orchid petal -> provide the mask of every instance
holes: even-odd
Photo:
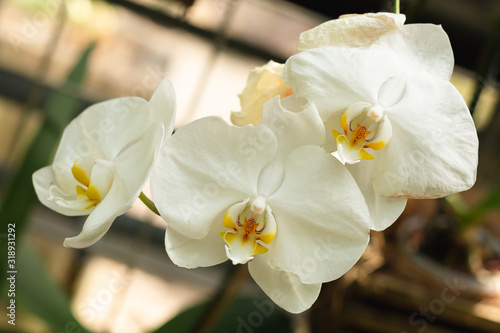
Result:
[[[336,159],[319,147],[313,146],[306,146],[297,149],[287,158],[284,181],[278,191],[270,197],[268,201],[277,222],[277,233],[273,242],[274,246],[268,253],[268,263],[272,268],[296,274],[304,284],[320,283],[337,279],[354,265],[364,251],[369,239],[370,217],[362,195],[351,175]]]
[[[164,133],[164,127],[162,123],[155,123],[146,130],[144,135],[139,139],[132,142],[120,152],[115,161],[114,169],[115,176],[125,180],[124,188],[130,198],[137,198],[141,192],[152,171],[154,165],[159,153],[160,147]]]
[[[382,36],[391,32],[399,30],[405,21],[405,15],[401,14],[383,13],[372,13],[363,15],[345,15],[335,20],[328,21],[320,25],[301,34],[297,48],[298,52],[315,48],[332,46],[349,47],[364,47],[372,45]]]
[[[210,230],[204,238],[198,239],[187,237],[176,231],[172,227],[167,227],[165,242],[166,251],[173,263],[181,267],[190,268],[213,266],[224,262],[228,259],[225,251],[224,242],[219,233],[221,229],[219,223],[223,216],[221,213],[219,216],[220,220],[215,219],[209,222],[211,226]]]
[[[174,88],[172,82],[168,77],[164,78],[155,91],[149,102],[149,105],[152,111],[153,118],[159,120],[164,124],[165,130],[165,135],[170,136],[174,128],[176,108],[176,97]]]
[[[50,199],[53,197],[50,190],[54,185],[55,181],[54,174],[52,166],[48,166],[36,171],[33,175],[33,182],[36,193],[38,198],[42,204],[60,214],[68,216],[78,216],[87,215],[91,212],[93,208],[89,209],[84,209],[73,207],[68,207],[59,205],[56,201]],[[73,180],[73,192],[77,185],[77,182]]]
[[[242,111],[238,112],[231,112],[231,122],[236,125],[241,126],[252,124],[256,125],[260,121],[262,116],[263,106],[268,100],[275,96],[285,97],[291,94],[291,89],[281,79],[284,65],[270,60],[266,65],[252,69],[249,75],[246,86],[243,91],[239,96]]]
[[[365,47],[376,45],[389,48],[398,54],[398,57],[401,61],[401,67],[407,71],[418,72],[424,71],[428,73],[439,77],[445,80],[449,80],[452,74],[454,62],[452,49],[448,36],[441,26],[432,24],[413,24],[403,25],[405,18],[404,14],[381,13],[369,13],[362,15],[344,15],[337,19],[326,22],[301,34],[297,48],[299,52],[311,49],[331,46],[352,48]]]
[[[113,174],[112,170],[112,165],[109,166],[105,164],[112,164],[110,163],[98,163],[92,168],[92,172],[90,180],[87,191],[86,190],[88,198],[94,200],[101,201],[109,191],[110,188],[113,182]]]
[[[179,129],[162,147],[158,161],[152,175],[152,183],[151,188],[154,200],[162,216],[176,231],[193,238],[204,238],[210,228],[207,222],[234,204],[257,194],[257,178],[262,169],[274,157],[277,146],[276,138],[272,131],[265,126],[256,127],[251,125],[240,128],[231,126],[218,117],[208,117],[193,122]]]
[[[327,121],[331,116],[342,113],[351,105],[358,102],[365,102],[373,105],[377,104],[378,93],[382,84],[399,73],[399,61],[394,52],[387,49],[373,47],[369,49],[357,49],[326,47],[318,49],[307,50],[289,58],[285,65],[284,81],[292,87],[295,97],[314,103],[318,110],[323,121]],[[356,66],[346,66],[346,64],[356,64]]]
[[[262,254],[250,262],[248,266],[251,276],[266,294],[280,307],[292,313],[300,313],[310,308],[318,296],[321,288],[321,283],[313,284],[303,284],[296,275],[282,271],[272,269],[267,263],[267,254]]]
[[[133,200],[127,197],[123,189],[124,185],[120,179],[114,181],[113,185],[102,202],[99,203],[85,221],[83,228],[79,235],[74,237],[66,238],[63,244],[65,247],[80,248],[88,247],[98,241],[108,230],[116,217],[123,214],[132,206]]]
[[[399,103],[386,111],[393,128],[393,138],[385,148],[379,151],[374,172],[374,187],[377,193],[385,197],[432,198],[443,196],[470,188],[475,183],[478,154],[478,140],[473,121],[466,104],[462,97],[452,84],[425,73],[408,78],[405,95]]]
[[[131,142],[139,138],[143,135],[145,129],[152,123],[152,119],[149,109],[148,102],[141,98],[133,97],[125,97],[99,103],[89,107],[70,123],[65,130],[55,157],[54,162],[66,164],[71,168],[75,160],[79,156],[90,156],[110,160],[114,159],[123,148]]]
[[[453,51],[448,37],[446,33],[440,25],[428,24],[409,24],[402,27],[398,33],[392,33],[382,36],[378,41],[378,43],[388,46],[397,53],[401,61],[401,65],[405,70],[417,73],[422,71],[440,77],[441,79],[449,81],[453,72],[454,62]]]
[[[274,97],[264,105],[263,118],[259,125],[265,125],[271,129],[276,134],[278,145],[278,150],[272,162],[264,169],[259,177],[258,190],[261,195],[267,196],[275,192],[283,180],[284,164],[287,157],[292,151],[301,146],[306,145],[320,145],[325,141],[324,126],[314,105],[310,104],[301,112],[297,113],[286,110],[282,105],[279,97]]]
[[[377,231],[381,231],[393,224],[402,213],[406,205],[407,199],[405,198],[385,198],[376,193],[374,188],[372,175],[375,164],[375,160],[371,161],[366,161],[353,165],[349,165],[348,169],[355,180],[364,196],[367,207],[368,207],[372,223],[370,229]]]

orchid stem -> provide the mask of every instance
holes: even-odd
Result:
[[[216,293],[212,299],[207,305],[206,310],[191,331],[191,333],[211,333],[213,329],[227,309],[238,295],[241,289],[247,281],[249,274],[246,263],[245,265],[237,265],[240,267],[231,267]]]
[[[155,205],[153,201],[146,196],[142,191],[139,196],[139,198],[151,211],[160,216],[160,214]]]
[[[394,13],[396,14],[400,14],[400,0],[395,0],[394,5]]]

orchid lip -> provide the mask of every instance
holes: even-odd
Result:
[[[76,183],[75,192],[69,193],[65,193],[61,188],[56,185],[52,185],[49,191],[51,196],[49,199],[62,207],[84,210],[89,210],[95,207],[105,198],[111,187],[114,178],[112,170],[112,162],[101,160],[86,156],[78,156],[71,168],[71,172]]]
[[[266,205],[266,200],[262,197],[258,197],[249,204],[249,198],[230,207],[225,216],[223,222],[224,227],[231,230],[219,232],[225,243],[226,256],[235,264],[243,264],[253,259],[256,255],[268,252],[269,246],[272,242],[276,233],[276,223],[270,207]]]
[[[376,158],[364,149],[380,150],[385,147],[391,138],[392,132],[392,127],[383,107],[377,104],[373,105],[365,102],[351,104],[344,113],[341,118],[340,123],[343,133],[339,132],[334,128],[331,129],[337,145],[337,151],[334,155],[344,164],[353,164],[365,159],[372,159]]]

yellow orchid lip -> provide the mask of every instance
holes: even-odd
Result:
[[[233,264],[243,264],[254,258],[255,255],[262,254],[269,251],[268,245],[273,242],[276,232],[276,223],[272,214],[270,207],[266,205],[265,199],[259,197],[253,201],[250,206],[249,199],[234,205],[228,209],[223,220],[224,227],[232,230],[219,232],[225,243],[227,257],[232,260]]]
[[[333,127],[332,132],[337,144],[337,151],[334,155],[343,163],[353,164],[359,162],[363,159],[374,159],[374,156],[364,150],[368,148],[375,150],[379,150],[385,147],[391,138],[392,132],[392,127],[387,116],[379,105],[373,105],[362,102],[351,105],[343,114],[340,121],[340,125],[343,131],[343,134],[339,132]]]

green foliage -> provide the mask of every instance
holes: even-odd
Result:
[[[60,92],[55,92],[49,96],[44,109],[46,116],[44,123],[34,138],[26,154],[25,159],[9,183],[10,186],[5,193],[4,200],[0,208],[0,221],[2,221],[2,227],[5,228],[7,223],[16,223],[16,227],[17,237],[20,237],[24,228],[27,217],[33,205],[36,201],[36,195],[33,189],[32,180],[32,174],[37,170],[49,164],[54,149],[65,127],[75,116],[79,110],[80,102],[76,97],[66,95]],[[89,56],[93,48],[93,44],[86,49],[68,77],[64,87],[73,87],[83,81]]]
[[[488,192],[480,202],[473,207],[469,207],[465,201],[461,198],[460,194],[456,194],[448,196],[445,198],[448,205],[452,208],[454,215],[457,219],[462,229],[465,229],[479,225],[481,223],[483,216],[491,211],[500,209],[500,184],[498,184]]]
[[[45,320],[51,326],[61,331],[68,331],[67,324],[71,329],[76,323],[70,312],[70,304],[61,294],[56,285],[49,279],[46,271],[39,258],[34,257],[32,250],[25,248],[23,241],[23,233],[30,212],[37,200],[32,183],[32,174],[37,170],[49,164],[54,149],[66,125],[75,117],[79,110],[80,102],[77,95],[70,96],[59,92],[54,92],[49,96],[44,109],[46,117],[44,122],[28,149],[24,160],[19,169],[13,175],[5,192],[4,199],[0,207],[1,233],[7,234],[8,224],[15,224],[15,238],[20,251],[16,261],[19,271],[16,298],[28,309]],[[92,43],[83,53],[69,75],[64,85],[63,90],[69,87],[79,86],[84,79],[88,60],[94,46]],[[0,259],[3,263],[7,263],[7,244],[2,242],[0,248]],[[2,295],[7,288],[6,269],[1,274]],[[70,332],[83,332],[78,329]]]
[[[72,314],[69,301],[64,293],[48,274],[42,259],[34,247],[30,244],[29,239],[24,238],[20,243],[17,249],[17,257],[16,296],[16,300],[22,308],[41,318],[56,332],[82,333],[87,331],[81,327]]]

